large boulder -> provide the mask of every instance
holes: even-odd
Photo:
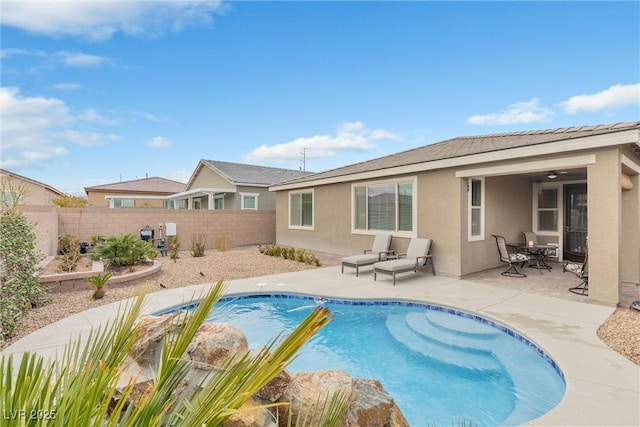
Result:
[[[223,427],[265,427],[273,424],[271,421],[271,416],[269,412],[253,399],[250,399],[243,404],[238,411],[232,415],[223,423]]]
[[[153,362],[156,363],[161,352],[164,336],[176,328],[175,319],[178,313],[168,313],[160,316],[150,315],[141,315],[138,319],[136,326],[138,336],[128,355],[137,362],[141,366],[146,366]]]
[[[353,383],[353,388],[355,397],[347,412],[348,418],[348,425],[351,427],[359,426],[376,427],[408,427],[409,424],[392,397],[383,387],[381,383],[377,380],[356,378]]]
[[[352,387],[353,379],[351,375],[345,372],[336,370],[324,370],[313,372],[300,372],[291,374],[291,381],[286,389],[280,399],[281,402],[289,402],[289,405],[278,406],[278,413],[279,427],[286,427],[290,416],[292,420],[292,425],[295,425],[298,419],[306,417],[307,425],[319,425],[318,414],[312,410],[317,407],[318,403],[322,404],[334,394],[340,392],[346,394],[349,400],[353,392]]]
[[[267,401],[273,403],[279,400],[282,396],[282,395],[289,385],[291,381],[291,375],[285,370],[283,370],[275,377],[258,391],[255,396],[259,398]]]
[[[247,340],[243,332],[237,328],[231,325],[223,323],[206,323],[201,326],[187,349],[187,353],[194,363],[194,367],[198,369],[207,370],[213,369],[218,370],[222,369],[231,359],[244,356],[249,350]]]

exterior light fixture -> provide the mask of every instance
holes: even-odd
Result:
[[[556,171],[549,171],[547,175],[548,180],[549,179],[553,179],[557,178],[558,175]]]

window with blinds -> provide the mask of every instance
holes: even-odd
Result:
[[[306,191],[304,192],[293,192],[289,194],[290,215],[289,216],[290,220],[289,223],[290,227],[313,228],[313,191]]]
[[[354,228],[358,230],[401,231],[406,231],[410,232],[414,230],[413,209],[414,204],[413,181],[407,182],[378,183],[353,187],[354,209]]]

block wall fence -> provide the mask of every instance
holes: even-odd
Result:
[[[181,243],[181,250],[191,250],[192,236],[202,234],[206,237],[206,249],[215,248],[216,241],[221,238],[229,239],[229,247],[235,247],[258,244],[274,243],[276,238],[275,211],[191,210],[173,210],[161,208],[125,208],[111,209],[106,207],[67,208],[32,206],[24,206],[23,210],[26,216],[36,224],[35,230],[38,241],[38,248],[47,256],[55,255],[57,251],[57,237],[67,233],[77,236],[82,241],[90,242],[93,235],[117,236],[129,233],[139,237],[141,229],[147,225],[155,230],[155,238],[160,238],[159,224],[176,223],[176,231]]]

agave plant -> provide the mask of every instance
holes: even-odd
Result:
[[[186,355],[188,345],[224,291],[223,282],[219,282],[202,298],[196,310],[179,314],[180,333],[166,338],[160,364],[156,377],[145,394],[133,403],[134,380],[129,380],[125,387],[119,387],[127,355],[137,338],[136,320],[141,312],[144,294],[125,306],[114,322],[92,331],[86,340],[68,344],[62,356],[50,362],[35,354],[25,353],[16,365],[12,355],[0,357],[0,413],[4,414],[2,425],[7,427],[20,426],[218,426],[239,410],[245,402],[287,366],[304,343],[331,320],[332,316],[326,308],[318,307],[287,337],[274,339],[266,348],[254,355],[246,355],[227,369],[220,370],[201,388],[196,387],[188,396],[175,393],[185,379],[192,363]],[[343,395],[329,400],[323,407],[323,426],[337,425],[348,401]]]

